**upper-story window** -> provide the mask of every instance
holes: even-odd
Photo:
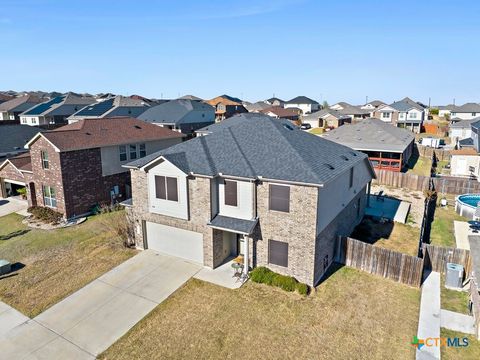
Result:
[[[155,175],[155,192],[156,198],[166,200],[178,202],[178,189],[177,178],[171,177],[161,176]]]
[[[403,119],[405,117],[405,113],[399,113],[399,118]]]
[[[126,146],[124,145],[120,145],[119,148],[119,152],[120,160],[121,162],[126,161],[127,161],[127,153]]]
[[[382,118],[390,118],[390,113],[388,112],[383,112],[382,114]]]
[[[140,158],[145,157],[146,155],[146,146],[143,142],[143,144],[139,144],[139,154]]]
[[[238,205],[237,192],[237,181],[225,180],[224,184],[225,198],[225,205],[234,206],[236,207]]]
[[[137,159],[137,148],[136,144],[131,144],[129,145],[130,153],[130,159],[132,160]]]
[[[417,117],[417,113],[415,112],[413,112],[409,114],[411,116],[408,116],[412,119],[416,119]]]
[[[56,192],[54,187],[44,185],[43,188],[43,193],[44,205],[50,207],[57,207]]]
[[[284,212],[289,212],[290,198],[290,187],[288,186],[269,184],[269,209],[272,210]]]
[[[45,169],[49,169],[49,161],[48,152],[44,150],[42,150],[41,153],[42,168]]]

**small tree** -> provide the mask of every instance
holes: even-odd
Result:
[[[325,109],[329,109],[329,105],[327,101],[325,99],[322,104],[322,108]]]

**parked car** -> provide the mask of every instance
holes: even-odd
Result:
[[[302,123],[300,127],[303,130],[307,130],[311,129],[311,124],[307,123]]]

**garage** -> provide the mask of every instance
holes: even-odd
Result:
[[[20,181],[8,179],[1,179],[0,177],[0,197],[5,197],[3,198],[14,196],[19,196],[23,193],[25,193],[25,183]]]
[[[178,257],[194,262],[198,263],[203,265],[203,234],[201,233],[190,231],[151,222],[146,222],[146,247],[155,251]]]

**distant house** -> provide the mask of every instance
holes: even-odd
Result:
[[[266,103],[272,106],[279,106],[284,107],[285,103],[285,101],[279,98],[273,97],[266,100],[265,101]]]
[[[215,108],[215,113],[216,121],[220,121],[228,118],[234,115],[249,112],[243,105],[241,100],[237,98],[231,97],[227,95],[222,95],[205,102]]]
[[[273,106],[260,111],[260,112],[267,115],[278,119],[283,118],[281,119],[286,119],[294,121],[298,120],[300,116],[299,113],[291,108],[285,108],[278,106]]]
[[[452,176],[465,177],[475,178],[480,179],[480,157],[478,153],[475,149],[471,148],[461,148],[463,149],[453,150],[451,152],[450,166],[451,165],[450,173]]]
[[[338,110],[330,109],[324,109],[319,111],[312,113],[302,117],[302,123],[310,124],[312,128],[316,128],[333,129],[337,128],[347,123],[352,123],[352,118],[344,114]]]
[[[375,118],[379,118],[381,120],[392,124],[398,127],[408,129],[415,133],[420,133],[425,116],[425,108],[407,97],[406,98],[388,105],[379,106],[373,113]]]
[[[185,95],[180,97],[179,96],[178,100],[188,100],[199,101],[203,101],[203,99],[199,97],[192,95]]]
[[[0,104],[7,101],[11,100],[15,97],[8,94],[0,93]]]
[[[130,174],[122,165],[183,141],[183,135],[165,128],[149,124],[137,119],[121,117],[117,118],[87,119],[49,131],[37,134],[25,145],[29,150],[30,164],[26,163],[27,157],[23,158],[21,168],[15,165],[19,160],[15,158],[9,159],[0,166],[0,183],[4,184],[13,173],[21,174],[24,178],[16,178],[17,182],[26,186],[29,206],[43,206],[52,208],[69,218],[88,213],[96,204],[120,201],[130,198]]]
[[[473,119],[480,116],[480,104],[476,103],[466,103],[465,105],[452,107],[450,111],[450,116],[453,118],[458,118],[462,120],[468,120]]]
[[[361,107],[352,105],[345,102],[340,102],[330,106],[330,109],[338,111],[341,115],[347,116],[354,120],[363,119],[370,117],[371,112],[370,110],[362,109]]]
[[[413,152],[415,138],[413,134],[407,130],[394,127],[378,119],[370,118],[349,126],[344,126],[326,133],[321,137],[349,147],[367,154],[371,163],[374,168],[399,172],[408,162]]]
[[[251,113],[261,112],[261,111],[271,107],[273,106],[263,101],[259,101],[254,103],[247,102],[245,101],[241,103],[243,104],[243,106]]]
[[[375,100],[370,102],[369,102],[364,105],[363,104],[360,108],[364,110],[368,110],[372,112],[381,106],[385,105],[387,104],[379,100]]]
[[[284,105],[285,108],[297,108],[301,109],[303,115],[308,114],[317,111],[320,109],[320,104],[316,101],[309,98],[305,96],[298,96],[286,102]]]
[[[145,111],[150,108],[150,103],[145,101],[142,99],[136,99],[118,95],[98,102],[87,105],[67,118],[69,124],[76,122],[82,119],[92,118],[115,117],[125,116],[126,117],[136,118]]]
[[[196,130],[214,123],[215,121],[215,108],[208,104],[203,102],[193,100],[181,99],[173,100],[150,108],[139,116],[138,117],[139,119],[155,125],[166,127],[190,136],[193,135]]]
[[[34,126],[44,126],[66,124],[67,122],[67,118],[86,106],[95,102],[95,99],[88,97],[81,97],[72,93],[68,93],[34,106],[20,114],[20,123],[25,125]]]
[[[469,120],[464,120],[453,122],[449,127],[449,136],[453,144],[460,140],[466,139],[472,137],[471,125],[475,122],[480,120],[480,117],[477,118]]]
[[[348,235],[363,217],[370,182],[375,175],[366,155],[351,149],[300,130],[287,120],[278,120],[261,114],[241,114],[211,126],[210,134],[187,141],[125,165],[131,169],[132,187],[132,205],[129,209],[137,247],[150,249],[209,267],[215,268],[242,254],[245,265],[243,272],[247,273],[250,267],[265,266],[279,273],[291,276],[308,285],[316,285],[333,262],[338,236]]]
[[[0,105],[0,121],[19,122],[20,120],[19,114],[44,101],[44,100],[32,95],[23,95],[2,103]]]
[[[31,138],[39,132],[42,131],[40,128],[31,126],[13,124],[11,125],[4,125],[0,126],[0,161],[6,157],[11,157],[27,151],[24,147]]]
[[[442,106],[437,106],[439,113],[438,115],[443,117],[450,116],[453,109],[454,112],[456,107],[454,104],[448,104],[450,105]]]

